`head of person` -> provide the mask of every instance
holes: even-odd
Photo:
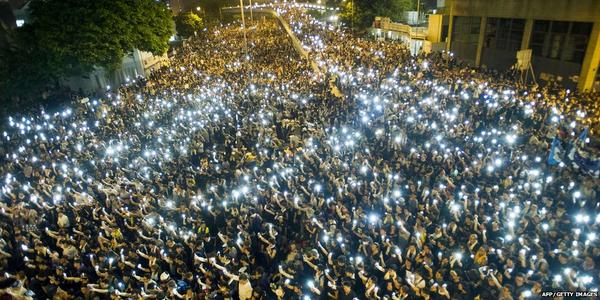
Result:
[[[346,280],[342,282],[342,287],[343,291],[345,294],[349,294],[351,292],[352,286],[351,282],[348,280]]]

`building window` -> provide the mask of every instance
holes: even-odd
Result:
[[[534,24],[531,41],[531,48],[536,56],[558,60],[568,62],[582,64],[592,27],[592,23],[536,20]]]
[[[569,55],[565,58],[573,62],[581,63],[583,62],[589,39],[592,29],[592,23],[577,22],[573,22],[572,24],[570,33],[566,44],[569,46],[568,51]]]
[[[441,41],[446,41],[447,37],[448,37],[449,25],[445,24],[447,25],[442,25]]]
[[[549,43],[549,37],[550,33],[549,30],[551,21],[537,21],[537,19],[534,23],[530,44],[530,48],[532,49],[533,54],[538,56],[547,57],[548,55],[548,47],[547,43]]]
[[[453,32],[453,40],[457,42],[470,43],[477,43],[480,27],[481,17],[464,17],[455,17],[454,27]]]
[[[521,42],[523,36],[525,21],[524,19],[491,18],[489,18],[486,27],[486,31],[484,41],[484,47],[488,48],[504,50],[516,51],[520,50]]]
[[[521,42],[522,42],[525,24],[525,20],[523,19],[511,19],[511,23],[508,40],[507,48],[510,50],[518,51],[521,47]]]
[[[459,16],[454,18],[452,33],[452,40],[450,50],[462,59],[468,62],[474,63],[476,58],[477,49],[479,33],[480,31],[481,17],[471,17]]]

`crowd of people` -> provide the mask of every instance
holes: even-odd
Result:
[[[0,294],[15,299],[430,299],[539,299],[542,291],[597,291],[600,257],[597,234],[600,223],[600,182],[594,175],[567,163],[547,164],[552,142],[559,135],[563,141],[589,148],[597,131],[596,107],[581,106],[574,91],[517,86],[509,79],[464,66],[445,53],[413,55],[400,43],[357,38],[314,18],[293,4],[277,8],[322,70],[316,73],[296,51],[276,21],[266,18],[249,23],[247,47],[238,24],[219,26],[186,42],[171,60],[169,66],[109,92],[100,99],[84,99],[63,110],[10,118],[1,138],[0,267]],[[342,97],[332,92],[331,81],[338,87]]]

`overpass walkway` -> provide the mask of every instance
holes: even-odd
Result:
[[[295,50],[303,57],[308,61],[311,67],[316,74],[323,75],[326,73],[319,68],[318,64],[311,58],[309,54],[304,48],[299,40],[291,29],[289,25],[274,9],[262,7],[253,7],[252,10],[253,14],[267,14],[272,16],[277,19],[279,23],[287,34],[290,39]],[[329,83],[330,88],[333,95],[339,98],[343,98],[343,95],[335,84],[333,79]],[[227,8],[222,8],[221,12],[224,13],[235,14],[240,12],[240,7],[225,7]],[[244,12],[250,12],[250,7],[244,7]]]

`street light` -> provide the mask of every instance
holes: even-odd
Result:
[[[352,0],[352,31],[354,34],[354,27],[355,11],[355,2],[356,1]]]
[[[420,2],[422,1],[418,0],[417,1],[417,26],[420,22]]]
[[[252,0],[249,0],[250,6],[250,16],[252,22],[253,20],[253,7]]]
[[[245,51],[246,56],[248,55],[247,38],[246,33],[246,29],[244,11],[244,7],[243,0],[240,0],[240,8],[242,20],[242,27],[244,39]]]

